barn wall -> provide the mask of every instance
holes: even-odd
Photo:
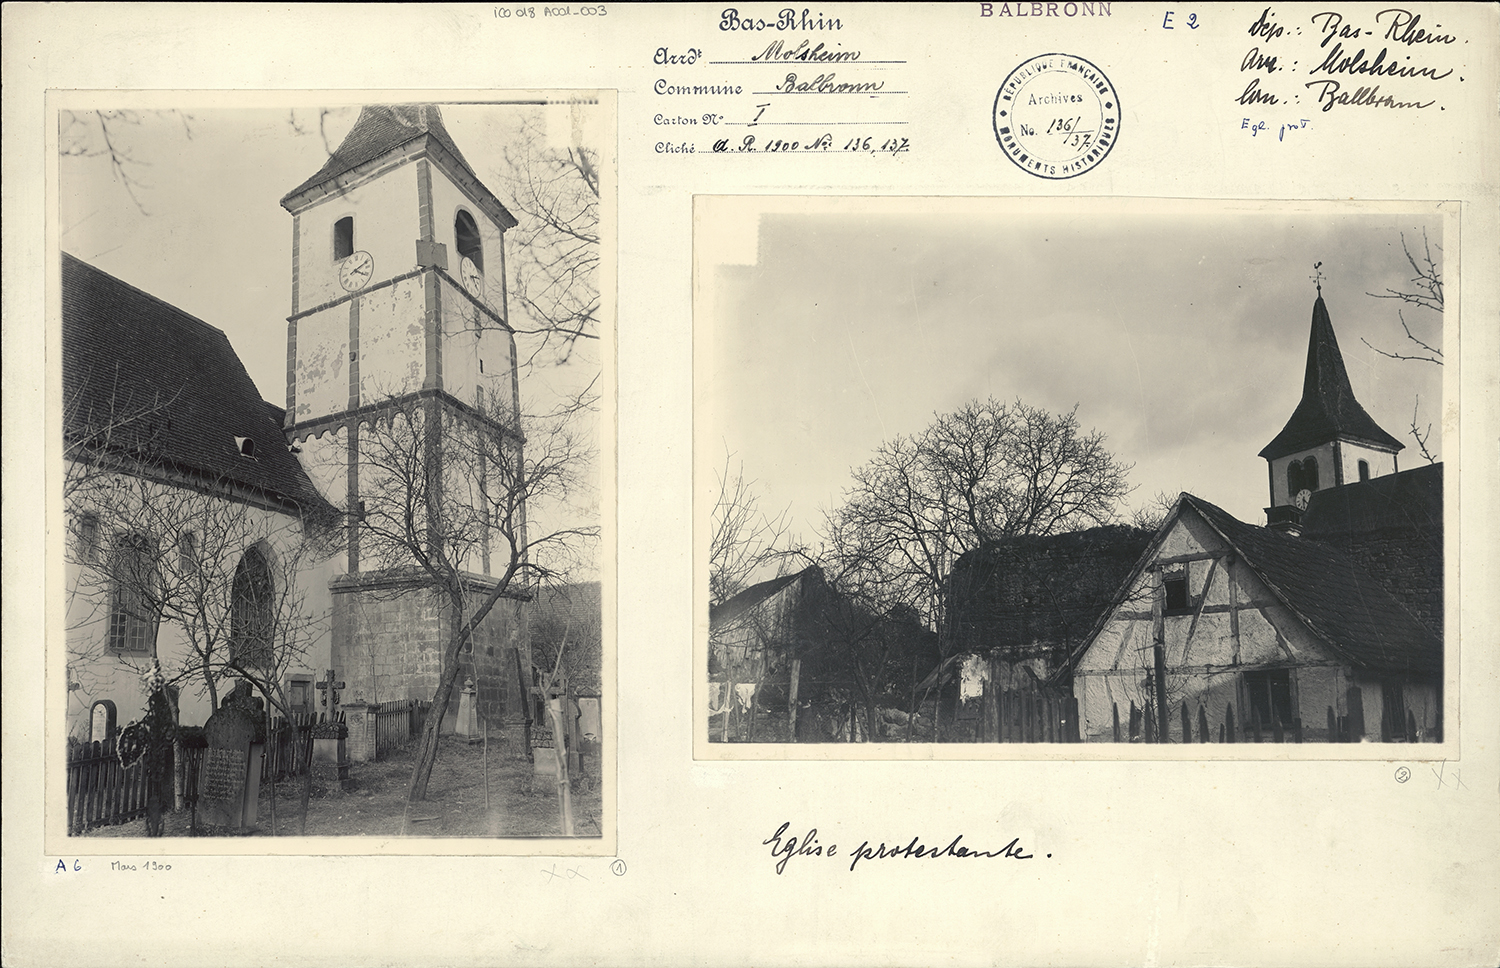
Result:
[[[1231,705],[1237,731],[1246,729],[1251,721],[1241,673],[1259,669],[1292,668],[1292,696],[1305,727],[1326,731],[1325,705],[1344,708],[1337,681],[1337,658],[1326,650],[1198,515],[1186,511],[1164,537],[1153,563],[1136,578],[1123,604],[1115,609],[1075,669],[1075,688],[1085,733],[1093,741],[1112,740],[1114,708],[1118,707],[1125,739],[1131,701],[1141,708],[1156,701],[1145,680],[1154,671],[1154,618],[1152,610],[1162,569],[1184,569],[1193,612],[1163,615],[1162,623],[1171,737],[1180,741],[1180,707],[1186,702],[1196,737],[1198,705],[1203,705],[1214,741]],[[1219,557],[1157,566],[1162,559],[1210,553]],[[1232,602],[1238,625],[1237,641],[1229,608]]]

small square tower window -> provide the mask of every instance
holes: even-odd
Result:
[[[1370,477],[1369,463],[1365,460],[1359,460],[1357,465],[1359,482],[1368,481]]]
[[[352,216],[347,216],[338,220],[334,226],[334,260],[338,261],[346,258],[354,253],[354,221]]]

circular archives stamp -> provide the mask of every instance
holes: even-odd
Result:
[[[1108,155],[1118,138],[1121,115],[1119,98],[1109,78],[1094,64],[1078,56],[1051,52],[1028,59],[1011,71],[997,92],[993,112],[993,128],[1000,147],[1011,161],[1033,176],[1052,179],[1073,178],[1098,166]]]

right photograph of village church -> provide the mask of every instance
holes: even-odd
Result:
[[[1130,202],[867,199],[813,200],[700,199],[697,214],[697,477],[701,601],[699,736],[710,751],[738,744],[1063,743],[1183,744],[1438,743],[1445,731],[1444,646],[1444,219],[1441,212],[1324,206],[1309,210]]]

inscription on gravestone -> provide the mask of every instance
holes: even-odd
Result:
[[[206,721],[204,729],[208,745],[203,762],[200,784],[199,811],[205,823],[239,828],[253,826],[256,817],[261,743],[265,740],[265,717],[260,699],[254,696],[249,683],[239,682],[227,695],[216,712]]]
[[[205,751],[203,767],[204,775],[202,795],[206,799],[236,802],[243,792],[248,759],[246,751],[237,749],[211,748]]]

